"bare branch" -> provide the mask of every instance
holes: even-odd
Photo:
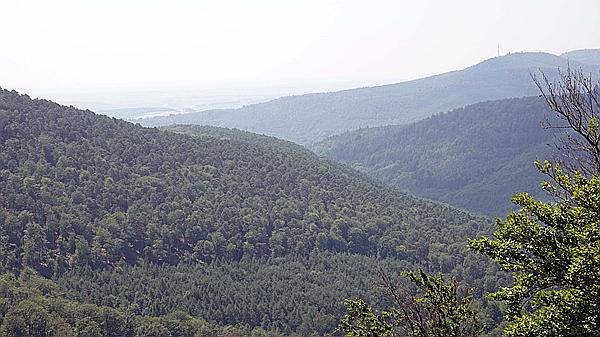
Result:
[[[532,74],[533,81],[539,90],[541,96],[563,124],[554,125],[547,117],[543,127],[550,129],[564,129],[568,130],[559,143],[555,144],[560,156],[558,161],[559,165],[572,173],[579,172],[585,176],[598,176],[600,172],[600,137],[598,124],[600,120],[600,82],[594,82],[591,74],[585,75],[582,70],[572,70],[569,66],[566,71],[558,70],[557,80],[553,80],[540,69],[539,74]]]

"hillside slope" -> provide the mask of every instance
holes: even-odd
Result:
[[[545,102],[535,97],[482,102],[441,114],[407,125],[362,129],[333,137],[314,146],[314,150],[331,158],[345,162],[376,177],[382,181],[410,191],[416,194],[474,211],[494,215],[504,215],[509,209],[511,196],[518,192],[526,191],[535,195],[541,192],[539,185],[541,178],[532,163],[537,159],[548,159],[556,132],[541,128],[541,122],[553,116],[548,114]]]
[[[561,54],[561,57],[565,58],[571,61],[583,63],[593,65],[600,65],[600,49],[583,49],[581,50],[576,50],[568,52]]]
[[[531,79],[531,72],[540,69],[552,76],[559,67],[567,67],[567,59],[547,53],[516,53],[490,59],[468,68],[439,75],[411,81],[388,85],[347,90],[336,92],[284,97],[263,103],[251,105],[238,109],[206,111],[140,120],[146,126],[156,126],[174,124],[202,124],[236,128],[269,135],[303,144],[311,144],[330,136],[349,130],[393,124],[401,124],[421,119],[436,113],[478,102],[488,100],[536,95],[537,91]],[[572,68],[597,69],[597,66],[589,66],[571,59],[570,64]]]
[[[332,332],[342,311],[342,299],[351,296],[373,298],[373,272],[350,269],[358,263],[375,267],[385,256],[393,260],[394,270],[418,266],[452,273],[483,290],[499,281],[495,271],[465,249],[466,238],[481,235],[488,227],[489,221],[455,209],[387,188],[345,166],[319,157],[301,146],[285,141],[234,130],[191,126],[173,128],[177,133],[148,128],[0,89],[0,271],[18,273],[28,267],[57,280],[71,299],[117,308],[141,315],[164,315],[180,310],[219,322],[271,328],[308,335]],[[299,304],[271,296],[282,290]],[[255,289],[266,287],[258,298],[241,289]],[[295,267],[301,273],[292,275],[276,264]],[[131,274],[138,280],[151,279],[157,282],[130,283]],[[333,284],[315,295],[319,284]],[[167,284],[177,289],[167,293]]]

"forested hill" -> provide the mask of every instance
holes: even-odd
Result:
[[[420,265],[428,270],[450,272],[481,290],[496,285],[495,271],[465,250],[466,237],[479,236],[490,222],[455,209],[386,188],[347,167],[321,158],[298,144],[234,130],[200,127],[176,127],[177,133],[148,128],[9,91],[0,90],[0,270],[18,274],[29,268],[57,280],[68,298],[145,315],[165,315],[180,310],[221,323],[273,329],[304,336],[333,332],[342,311],[342,299],[349,297],[374,297],[372,286],[376,268],[384,257],[391,257],[395,270]],[[263,289],[251,294],[242,289]],[[359,266],[371,266],[360,271]]]
[[[175,263],[181,260],[208,262],[217,257],[238,260],[244,256],[278,256],[288,254],[307,254],[316,249],[386,256],[393,255],[417,262],[423,259],[427,246],[436,241],[462,240],[465,236],[476,232],[475,218],[456,210],[383,188],[348,169],[324,160],[299,146],[265,137],[255,142],[247,133],[230,140],[231,131],[202,132],[205,137],[193,137],[152,129],[39,100],[3,90],[0,98],[2,141],[0,185],[4,243],[11,248],[4,252],[3,263],[15,265],[27,264],[47,274],[54,268],[64,268],[78,261],[98,265],[112,265],[124,260],[132,263],[141,258],[149,261]],[[428,231],[433,232],[425,238],[419,235]]]
[[[578,62],[574,55],[569,59],[546,53],[516,53],[490,59],[468,68],[439,75],[411,81],[388,85],[347,90],[336,92],[284,97],[264,103],[256,104],[237,109],[207,111],[141,120],[144,125],[155,126],[174,124],[201,124],[236,128],[266,134],[304,144],[311,144],[330,136],[354,129],[404,123],[418,120],[440,112],[478,102],[497,99],[534,95],[538,93],[531,79],[530,73],[539,69],[551,75],[556,73],[558,67],[566,68],[569,61],[571,68],[582,68],[586,70],[598,69],[598,66],[591,66]]]
[[[539,184],[542,178],[532,164],[535,159],[548,159],[557,131],[544,129],[541,122],[548,118],[553,118],[542,99],[534,97],[483,102],[437,115],[421,121],[405,125],[363,129],[336,136],[317,144],[314,148],[317,152],[347,163],[378,178],[382,181],[426,197],[447,202],[458,207],[493,215],[504,215],[509,209],[511,196],[516,193],[526,191],[534,195],[541,193]]]

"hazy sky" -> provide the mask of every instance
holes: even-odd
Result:
[[[404,80],[466,67],[486,58],[495,57],[498,41],[502,53],[520,51],[544,51],[556,53],[583,48],[600,48],[600,0],[541,0],[407,1],[247,0],[172,0],[166,1],[138,0],[106,0],[54,1],[0,0],[0,29],[2,33],[0,55],[0,86],[21,91],[114,88],[158,88],[194,86],[215,87],[241,87],[332,84],[361,86]]]

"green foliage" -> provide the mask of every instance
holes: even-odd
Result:
[[[414,300],[417,307],[421,307],[424,314],[419,315],[419,317],[426,317],[424,326],[418,330],[414,329],[413,335],[420,335],[425,331],[430,337],[439,336],[478,336],[482,331],[481,327],[477,319],[476,314],[471,307],[472,296],[467,292],[461,294],[457,282],[451,279],[447,280],[443,274],[439,273],[435,275],[428,275],[421,270],[418,274],[414,272],[403,273],[422,293],[421,297]],[[403,319],[410,319],[411,314],[407,311],[402,311]],[[416,323],[420,322],[412,318]]]
[[[171,337],[170,331],[161,324],[156,322],[153,322],[148,324],[142,325],[135,330],[135,337]]]
[[[431,117],[411,124],[362,129],[333,137],[313,146],[316,152],[346,163],[375,177],[385,183],[400,187],[418,195],[441,201],[476,212],[495,215],[504,214],[509,210],[511,196],[526,189],[534,195],[543,195],[539,185],[537,172],[531,161],[549,156],[555,133],[540,127],[540,122],[547,118],[553,120],[543,100],[535,97],[483,102]]]
[[[361,299],[356,300],[346,300],[345,303],[347,312],[340,322],[339,330],[343,332],[346,337],[383,337],[394,336],[394,326],[387,321],[393,316],[390,312],[377,313]]]
[[[131,310],[140,315],[160,316],[179,310],[210,320],[232,325],[244,325],[263,328],[268,330],[277,329],[285,333],[296,333],[302,336],[327,335],[336,329],[338,318],[345,312],[341,299],[351,297],[360,297],[382,306],[388,305],[390,301],[372,286],[378,268],[396,270],[411,267],[407,262],[390,259],[380,260],[366,256],[321,253],[313,254],[307,258],[287,257],[214,263],[207,265],[196,265],[160,266],[144,264],[112,270],[94,271],[89,268],[78,268],[62,276],[57,282],[69,298],[83,302],[99,304],[111,304],[118,308]],[[476,284],[483,284],[482,280],[476,280]],[[464,279],[469,277],[465,274],[460,274]],[[466,270],[468,265],[460,269]],[[493,279],[490,274],[488,281]]]
[[[222,323],[261,328],[272,333],[280,331],[308,336],[331,331],[341,311],[340,299],[352,296],[377,297],[370,292],[369,277],[351,268],[386,259],[397,259],[403,268],[419,266],[429,271],[449,272],[484,291],[501,283],[497,268],[484,264],[465,248],[466,237],[483,234],[489,224],[486,219],[386,188],[344,166],[323,159],[300,146],[284,141],[234,130],[183,126],[170,129],[181,134],[141,126],[2,90],[0,96],[0,268],[22,276],[33,270],[57,280],[69,298],[103,307],[93,321],[75,324],[72,318],[65,319],[74,334],[92,333],[109,328],[118,336],[136,334],[130,315],[159,316],[158,323],[174,334],[165,317],[180,311]],[[51,285],[38,284],[43,297],[54,291]],[[154,323],[151,330],[158,334],[165,331]],[[231,328],[227,333],[233,336],[240,331]],[[497,323],[499,315],[493,312],[491,319]],[[324,278],[330,270],[334,281]],[[1,311],[8,304],[0,302]],[[217,334],[207,330],[201,334]],[[50,315],[60,310],[52,308]]]
[[[44,287],[52,290],[44,293],[37,288],[41,284],[52,284],[52,282],[39,276],[32,272],[26,272],[19,279],[10,274],[0,274],[0,335],[7,337],[129,337],[145,336],[166,337],[186,337],[205,336],[222,337],[245,336],[285,337],[276,331],[266,331],[262,329],[250,329],[242,327],[221,326],[180,313],[175,313],[158,318],[138,315],[125,310],[68,301],[55,285]]]
[[[577,173],[571,176],[562,172],[559,167],[546,162],[537,166],[553,180],[554,184],[547,183],[545,187],[560,198],[557,203],[547,203],[537,200],[525,193],[515,196],[512,201],[521,208],[510,214],[505,221],[498,220],[497,228],[492,237],[469,241],[470,247],[500,264],[503,269],[514,273],[514,285],[499,290],[491,295],[493,299],[504,301],[508,306],[507,318],[513,322],[505,329],[506,336],[597,336],[600,332],[600,183],[599,177],[586,178]]]
[[[89,317],[85,317],[76,321],[75,327],[75,331],[76,337],[101,337],[103,332],[98,323]]]
[[[0,91],[0,222],[1,266],[17,271],[24,266],[30,266],[47,276],[79,264],[89,264],[95,268],[135,263],[140,260],[171,264],[183,261],[208,263],[216,259],[235,261],[243,258],[295,255],[306,256],[314,251],[348,252],[372,256],[394,256],[415,263],[426,261],[430,246],[437,244],[445,251],[450,244],[464,241],[464,236],[477,234],[485,221],[454,209],[383,188],[353,171],[322,159],[301,147],[285,141],[230,130],[190,128],[185,132],[199,136],[193,137],[152,129],[39,100],[33,100],[13,92]],[[451,269],[454,262],[449,261],[443,267]]]
[[[383,275],[384,284],[393,300],[394,304],[390,310],[377,313],[362,300],[346,300],[347,312],[340,323],[339,329],[348,337],[372,337],[405,336],[440,337],[477,336],[481,334],[482,330],[471,305],[472,297],[467,294],[460,294],[457,283],[453,280],[447,280],[442,274],[430,275],[422,271],[416,272],[407,272],[401,273],[409,283],[401,282],[399,286],[394,285]],[[413,291],[409,286],[417,287],[418,295],[414,295]]]

